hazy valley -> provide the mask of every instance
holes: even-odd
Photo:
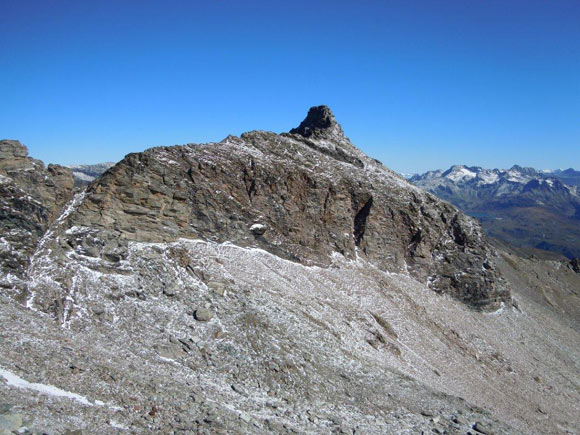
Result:
[[[580,257],[580,199],[578,187],[580,182],[580,172],[570,169],[563,171],[539,171],[535,169],[515,166],[507,170],[487,169],[457,165],[445,171],[439,170],[411,177],[410,181],[458,207],[466,213],[479,219],[488,235],[518,247],[541,249],[571,258]]]

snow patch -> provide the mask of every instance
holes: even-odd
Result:
[[[477,175],[476,173],[464,167],[460,167],[450,173],[446,178],[456,182],[458,181],[462,181],[471,179],[476,177]]]
[[[103,402],[99,401],[92,403],[84,396],[63,390],[54,386],[50,385],[35,383],[31,383],[23,379],[11,372],[0,367],[0,376],[6,380],[8,386],[12,386],[18,388],[31,390],[57,397],[62,397],[78,401],[79,402],[84,405],[91,406],[100,406],[104,404]]]
[[[496,311],[489,313],[487,313],[487,315],[492,316],[498,316],[505,312],[506,311],[505,308],[506,307],[504,302],[502,302],[501,301],[500,306]]]
[[[480,184],[492,184],[496,183],[499,179],[499,177],[497,173],[489,171],[483,171],[479,173],[477,178],[480,180]]]
[[[111,427],[118,429],[125,430],[129,430],[129,428],[128,427],[121,424],[117,422],[111,420],[110,423]]]
[[[73,171],[72,174],[75,177],[73,178],[79,179],[85,181],[93,181],[96,177],[88,175],[82,172]]]

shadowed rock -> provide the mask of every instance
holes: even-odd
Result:
[[[331,137],[339,137],[344,136],[341,126],[337,122],[332,112],[329,107],[322,105],[321,106],[311,107],[306,117],[297,128],[290,130],[290,134],[298,134],[304,137],[309,138],[313,136],[316,138]]]

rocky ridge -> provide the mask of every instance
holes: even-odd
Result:
[[[20,432],[143,433],[439,433],[553,433],[577,430],[578,393],[573,384],[579,358],[577,324],[573,318],[580,276],[562,262],[532,262],[504,252],[498,258],[474,220],[408,183],[351,145],[327,107],[316,107],[298,129],[282,135],[257,130],[213,144],[161,147],[130,155],[74,196],[62,210],[46,219],[51,222],[28,259],[23,291],[0,290],[0,423]]]
[[[1,140],[0,145],[0,267],[2,271],[0,286],[21,293],[25,292],[25,283],[30,260],[40,239],[46,232],[51,224],[61,212],[63,207],[71,199],[73,191],[73,179],[69,170],[63,166],[50,164],[47,168],[41,161],[28,157],[28,149],[18,141],[10,140]]]
[[[472,306],[493,308],[509,300],[509,290],[494,267],[493,251],[486,242],[476,221],[414,187],[376,161],[367,157],[346,138],[327,107],[316,107],[311,110],[302,125],[290,133],[280,135],[262,131],[253,131],[238,137],[231,136],[218,143],[153,148],[142,153],[130,154],[88,187],[82,199],[63,224],[63,230],[47,249],[62,252],[54,279],[59,283],[62,299],[69,299],[70,272],[65,263],[71,259],[113,269],[123,266],[130,242],[172,242],[182,238],[229,242],[242,246],[256,246],[281,257],[307,265],[328,265],[335,251],[348,259],[364,258],[383,270],[394,272],[407,271],[439,292],[448,293]],[[46,307],[46,303],[37,297],[36,302]]]
[[[512,203],[517,201],[521,203],[536,204],[543,201],[576,203],[580,201],[577,186],[565,184],[559,177],[560,172],[544,172],[531,168],[526,168],[516,165],[509,169],[504,170],[496,169],[487,169],[479,167],[468,167],[464,165],[455,165],[445,171],[439,170],[427,172],[421,175],[414,175],[410,178],[411,182],[434,193],[448,200],[459,203],[462,209],[470,207],[475,203],[482,201]]]

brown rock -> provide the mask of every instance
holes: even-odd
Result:
[[[42,162],[28,157],[28,149],[18,141],[10,140],[0,140],[0,232],[10,247],[6,250],[0,247],[0,269],[16,279],[24,279],[33,253],[37,243],[53,221],[57,218],[65,204],[71,199],[73,191],[73,180],[71,172],[66,168],[56,165],[50,165],[47,170]],[[13,280],[11,283],[3,283],[3,287],[9,288],[16,284]]]
[[[281,135],[260,131],[247,132],[240,137],[231,136],[218,143],[153,148],[141,153],[130,154],[89,186],[85,200],[68,219],[69,225],[84,226],[96,229],[90,242],[79,241],[79,235],[61,235],[64,246],[90,245],[94,254],[103,258],[123,258],[129,241],[168,242],[183,238],[227,241],[243,246],[256,246],[283,258],[306,264],[330,265],[332,254],[337,252],[349,259],[360,257],[386,271],[408,273],[428,284],[434,291],[448,293],[474,307],[496,307],[500,301],[509,301],[509,290],[494,266],[494,251],[487,242],[478,223],[452,206],[417,188],[360,151],[349,141],[327,106],[313,107],[298,128]],[[267,229],[261,235],[250,229],[257,222],[265,226],[253,230]]]

